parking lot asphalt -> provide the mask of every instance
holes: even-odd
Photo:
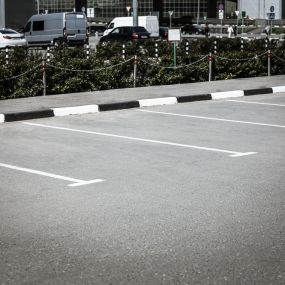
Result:
[[[0,279],[2,284],[213,284],[275,284],[280,285],[285,283],[285,230],[284,226],[285,184],[284,172],[285,136],[285,92],[172,105],[154,106],[107,112],[13,122],[0,125],[0,211],[1,221],[0,244]]]
[[[259,94],[270,94],[285,91],[285,74],[278,76],[239,79],[218,81],[171,85],[165,86],[156,86],[111,90],[78,93],[26,98],[5,100],[0,101],[0,122],[16,121],[26,119],[60,116],[72,114],[79,114],[118,109],[135,108],[144,106],[169,104],[173,103],[215,99],[219,99],[225,96],[230,97],[245,96]]]

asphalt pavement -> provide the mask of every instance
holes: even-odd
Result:
[[[142,106],[158,103],[154,106],[123,110],[11,122],[0,125],[0,283],[10,285],[27,284],[31,285],[48,284],[150,284],[253,285],[285,285],[285,230],[284,226],[285,184],[284,172],[285,138],[285,92],[269,93],[253,96],[242,96],[256,93],[254,80],[250,79],[245,87],[252,91],[241,92],[230,88],[217,92],[197,86],[198,93],[211,92],[212,101],[207,100],[181,104],[173,104],[178,95],[189,97],[188,89],[181,89],[177,86],[166,86],[167,93],[156,87],[158,101],[139,101]],[[264,93],[278,89],[261,78]],[[136,98],[152,99],[139,89],[141,96]],[[164,95],[168,97],[166,101],[160,99]],[[212,82],[220,85],[229,83]]]

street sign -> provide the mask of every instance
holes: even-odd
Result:
[[[224,10],[224,5],[222,3],[218,5],[218,9],[220,10]]]
[[[219,19],[222,20],[224,19],[224,11],[223,10],[219,10]]]
[[[275,7],[273,6],[270,7],[270,12],[273,13],[275,9]]]
[[[236,16],[238,17],[240,12],[241,11],[236,10],[238,11],[235,11]]]
[[[87,17],[90,18],[94,18],[94,8],[87,8]]]
[[[268,19],[270,20],[274,20],[275,18],[275,13],[267,13]]]

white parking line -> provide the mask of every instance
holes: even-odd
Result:
[[[263,126],[271,127],[284,128],[285,128],[285,126],[283,125],[269,124],[254,122],[243,121],[237,120],[233,120],[217,118],[212,117],[198,116],[181,114],[164,112],[155,111],[145,110],[140,110],[140,109],[136,111],[142,112],[151,113],[155,114],[166,115],[182,117],[186,117],[191,118],[208,120],[221,121],[235,123],[247,124]]]
[[[136,141],[146,142],[149,143],[166,145],[178,147],[190,148],[209,151],[229,154],[230,157],[236,157],[245,156],[253,154],[256,154],[256,152],[240,152],[222,149],[205,147],[192,145],[176,143],[172,142],[154,140],[150,139],[146,139],[134,137],[118,135],[108,133],[104,133],[91,131],[82,130],[69,128],[59,127],[48,125],[32,123],[27,122],[23,122],[23,124],[33,126],[39,127],[46,128],[61,130],[74,132],[90,134],[102,136],[109,137],[124,139]]]
[[[73,187],[81,186],[96,183],[105,181],[101,179],[88,180],[88,181],[77,179],[72,178],[55,174],[45,172],[31,169],[27,168],[20,167],[12,165],[1,163],[0,162],[0,167],[8,168],[11,169],[24,172],[35,174],[39,175],[53,178],[67,181],[72,182],[74,183],[68,185],[68,186]]]
[[[258,102],[250,101],[234,100],[227,100],[225,101],[234,102],[241,103],[254,104],[263,105],[274,106],[285,107],[285,105],[283,104],[278,104],[268,103]]]

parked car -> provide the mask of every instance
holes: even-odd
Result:
[[[140,26],[121,26],[123,27],[118,27],[114,29],[108,34],[100,38],[99,44],[103,44],[107,42],[121,41],[146,40],[150,39],[150,34],[144,27]]]
[[[4,48],[12,46],[25,46],[27,43],[25,39],[23,34],[19,33],[16,31],[11,29],[3,28],[4,29],[0,29],[0,48]]]
[[[160,38],[164,39],[168,39],[168,27],[159,27],[159,34]]]
[[[184,34],[197,34],[195,35],[201,34],[205,34],[205,29],[200,26],[196,25],[195,26],[193,25],[187,24],[181,27],[181,33]]]
[[[31,16],[26,25],[24,31],[25,37],[29,46],[44,46],[52,44],[57,45],[63,44],[76,45],[82,45],[89,42],[89,34],[87,20],[85,13],[77,12],[66,12],[64,13],[38,14]]]
[[[142,26],[143,27],[149,32],[151,37],[158,37],[159,35],[159,24],[157,16],[139,16],[138,19],[138,26]],[[104,36],[106,35],[110,32],[115,28],[120,27],[133,26],[133,17],[116,17],[109,23],[105,31],[104,32]]]

